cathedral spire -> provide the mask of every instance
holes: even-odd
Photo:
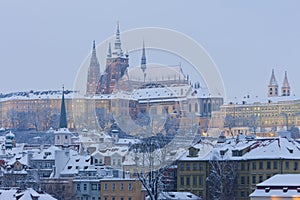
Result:
[[[67,128],[67,122],[66,109],[65,105],[64,92],[64,87],[63,85],[62,96],[61,106],[60,119],[59,128]]]
[[[283,84],[281,90],[282,94],[281,92],[282,96],[290,96],[290,87],[287,76],[287,71],[285,71],[285,74]]]
[[[144,81],[145,83],[146,73],[145,74],[146,67],[146,57],[145,48],[145,44],[143,40],[142,56],[141,59],[141,68],[143,72],[144,76]]]
[[[96,47],[95,40],[93,41],[92,54],[90,60],[90,65],[88,69],[87,83],[87,87],[86,94],[93,95],[94,95],[96,90],[97,84],[99,80],[100,76],[100,65],[97,58]]]
[[[117,25],[116,36],[115,41],[114,45],[115,43],[114,50],[116,51],[113,53],[117,55],[115,56],[123,56],[123,52],[121,48],[121,43],[120,34],[119,21],[118,20]]]

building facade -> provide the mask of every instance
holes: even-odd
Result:
[[[276,174],[300,174],[300,155],[299,144],[285,138],[267,138],[269,139],[232,140],[228,140],[216,142],[212,142],[204,141],[192,147],[178,160],[177,177],[177,191],[182,191],[191,192],[206,199],[214,199],[214,194],[221,190],[220,186],[223,186],[221,194],[226,194],[234,199],[243,200],[249,199],[249,195],[256,189],[256,184],[260,183]],[[218,180],[213,182],[214,178]],[[229,183],[225,181],[230,180]]]

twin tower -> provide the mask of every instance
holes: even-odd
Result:
[[[268,97],[277,97],[279,96],[278,85],[275,77],[274,70],[272,70],[272,73],[269,85],[268,86]],[[281,96],[290,96],[291,90],[288,80],[287,76],[287,72],[285,70],[285,74],[283,84],[281,88]]]

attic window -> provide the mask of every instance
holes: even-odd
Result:
[[[270,187],[266,187],[268,188],[265,188],[265,192],[268,193],[270,191]]]
[[[73,166],[68,166],[68,169],[71,169],[72,167]]]
[[[192,198],[192,195],[187,195],[188,198]]]
[[[74,160],[77,162],[79,162],[79,159]]]
[[[84,169],[88,169],[88,166],[84,166]]]
[[[297,191],[299,194],[300,192],[300,188],[298,186]]]
[[[289,153],[293,153],[293,149],[287,148],[289,152]]]
[[[285,194],[288,190],[288,187],[283,187],[283,191]]]
[[[76,169],[79,169],[79,166],[76,166]]]

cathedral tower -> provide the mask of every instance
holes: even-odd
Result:
[[[129,59],[127,54],[124,55],[123,51],[121,47],[121,42],[120,35],[119,24],[118,22],[117,27],[116,36],[114,44],[114,48],[112,52],[111,46],[109,43],[108,54],[106,60],[106,67],[104,73],[101,75],[99,83],[97,87],[97,89],[96,93],[99,94],[111,94],[113,91],[117,86],[119,79],[120,79],[127,73],[127,69],[129,65]]]
[[[290,96],[290,87],[287,76],[287,71],[285,71],[284,81],[282,86],[281,89],[281,95],[284,96]]]
[[[92,54],[90,61],[90,64],[88,69],[87,84],[86,94],[89,95],[94,95],[96,92],[97,85],[99,81],[100,75],[100,65],[97,58],[96,53],[95,41],[93,41],[93,45]]]
[[[278,85],[274,74],[274,70],[273,68],[271,77],[268,87],[268,97],[277,97],[278,95]]]

